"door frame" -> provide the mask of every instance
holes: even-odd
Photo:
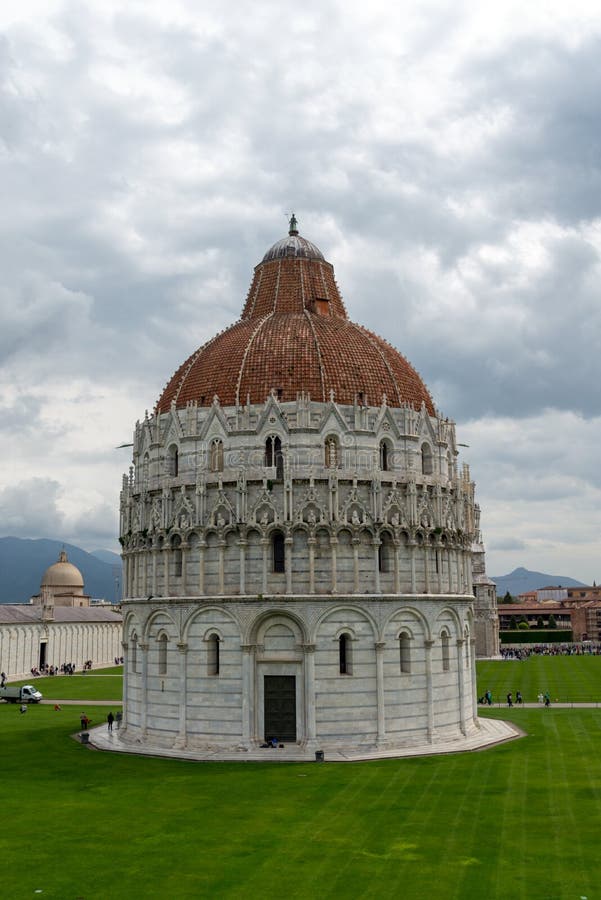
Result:
[[[255,727],[255,739],[264,742],[265,724],[264,712],[265,706],[264,675],[270,675],[295,676],[296,698],[296,744],[300,744],[305,739],[303,666],[301,662],[274,662],[262,660],[257,662],[255,670],[256,680],[255,696],[256,700],[254,713]]]

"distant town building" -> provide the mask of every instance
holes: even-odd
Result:
[[[514,628],[521,621],[526,621],[530,628],[548,628],[551,616],[557,629],[568,629],[572,631],[572,639],[576,642],[589,640],[596,641],[601,640],[601,589],[594,584],[592,587],[584,586],[564,589],[559,587],[541,589],[519,595],[518,603],[498,605],[499,628],[501,632]],[[559,596],[553,599],[554,594]]]
[[[122,617],[116,606],[91,605],[89,595],[84,594],[84,579],[78,568],[69,562],[63,549],[57,562],[49,567],[43,575],[39,594],[34,596],[29,604],[0,604],[0,669],[11,678],[26,678],[33,670],[44,671],[47,665],[59,669],[65,663],[72,663],[79,669],[90,659],[94,666],[113,664],[115,659],[121,656],[121,639]]]

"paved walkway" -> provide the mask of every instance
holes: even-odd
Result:
[[[67,705],[94,706],[107,706],[122,707],[122,699],[112,700],[96,700],[87,698],[85,699],[42,699],[40,702],[41,705],[51,705],[53,706],[57,704],[60,706]]]
[[[519,710],[520,708],[539,709],[546,709],[545,705],[537,702],[525,702],[521,704],[514,703],[512,707],[508,707],[507,703],[499,702],[494,702],[490,707],[486,704],[478,704],[478,710],[484,710],[492,708],[499,709],[506,709]],[[574,702],[566,701],[567,702],[552,701],[549,708],[601,708],[601,701]]]
[[[176,758],[194,761],[237,762],[314,762],[317,746],[311,749],[295,744],[286,745],[281,749],[241,748],[236,750],[228,749],[199,750],[167,748],[150,748],[138,742],[128,743],[121,740],[118,731],[109,732],[106,724],[90,730],[90,745],[97,749],[146,756]],[[371,747],[332,750],[324,749],[325,762],[354,762],[379,759],[387,759],[436,755],[479,750],[523,736],[523,732],[511,723],[496,719],[479,719],[479,730],[461,740],[451,740],[430,744],[426,743],[410,747],[392,749]]]

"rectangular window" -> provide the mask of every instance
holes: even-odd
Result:
[[[159,640],[158,657],[158,674],[163,675],[167,674],[167,637],[163,634]]]
[[[409,637],[406,635],[401,635],[399,639],[400,655],[400,671],[404,674],[409,674],[411,671],[411,664],[410,641]]]

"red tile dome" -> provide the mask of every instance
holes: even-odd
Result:
[[[179,408],[191,400],[208,407],[216,394],[223,406],[263,402],[272,390],[282,402],[295,400],[302,390],[314,400],[326,402],[333,391],[336,402],[351,405],[357,401],[370,405],[380,405],[385,394],[388,405],[396,407],[407,404],[420,408],[423,402],[429,413],[434,414],[432,399],[420,376],[405,358],[385,340],[349,320],[335,280],[333,269],[315,245],[299,236],[293,215],[288,237],[275,243],[256,267],[240,320],[195,351],[173,375],[157,403],[157,412],[167,412],[173,400]]]

